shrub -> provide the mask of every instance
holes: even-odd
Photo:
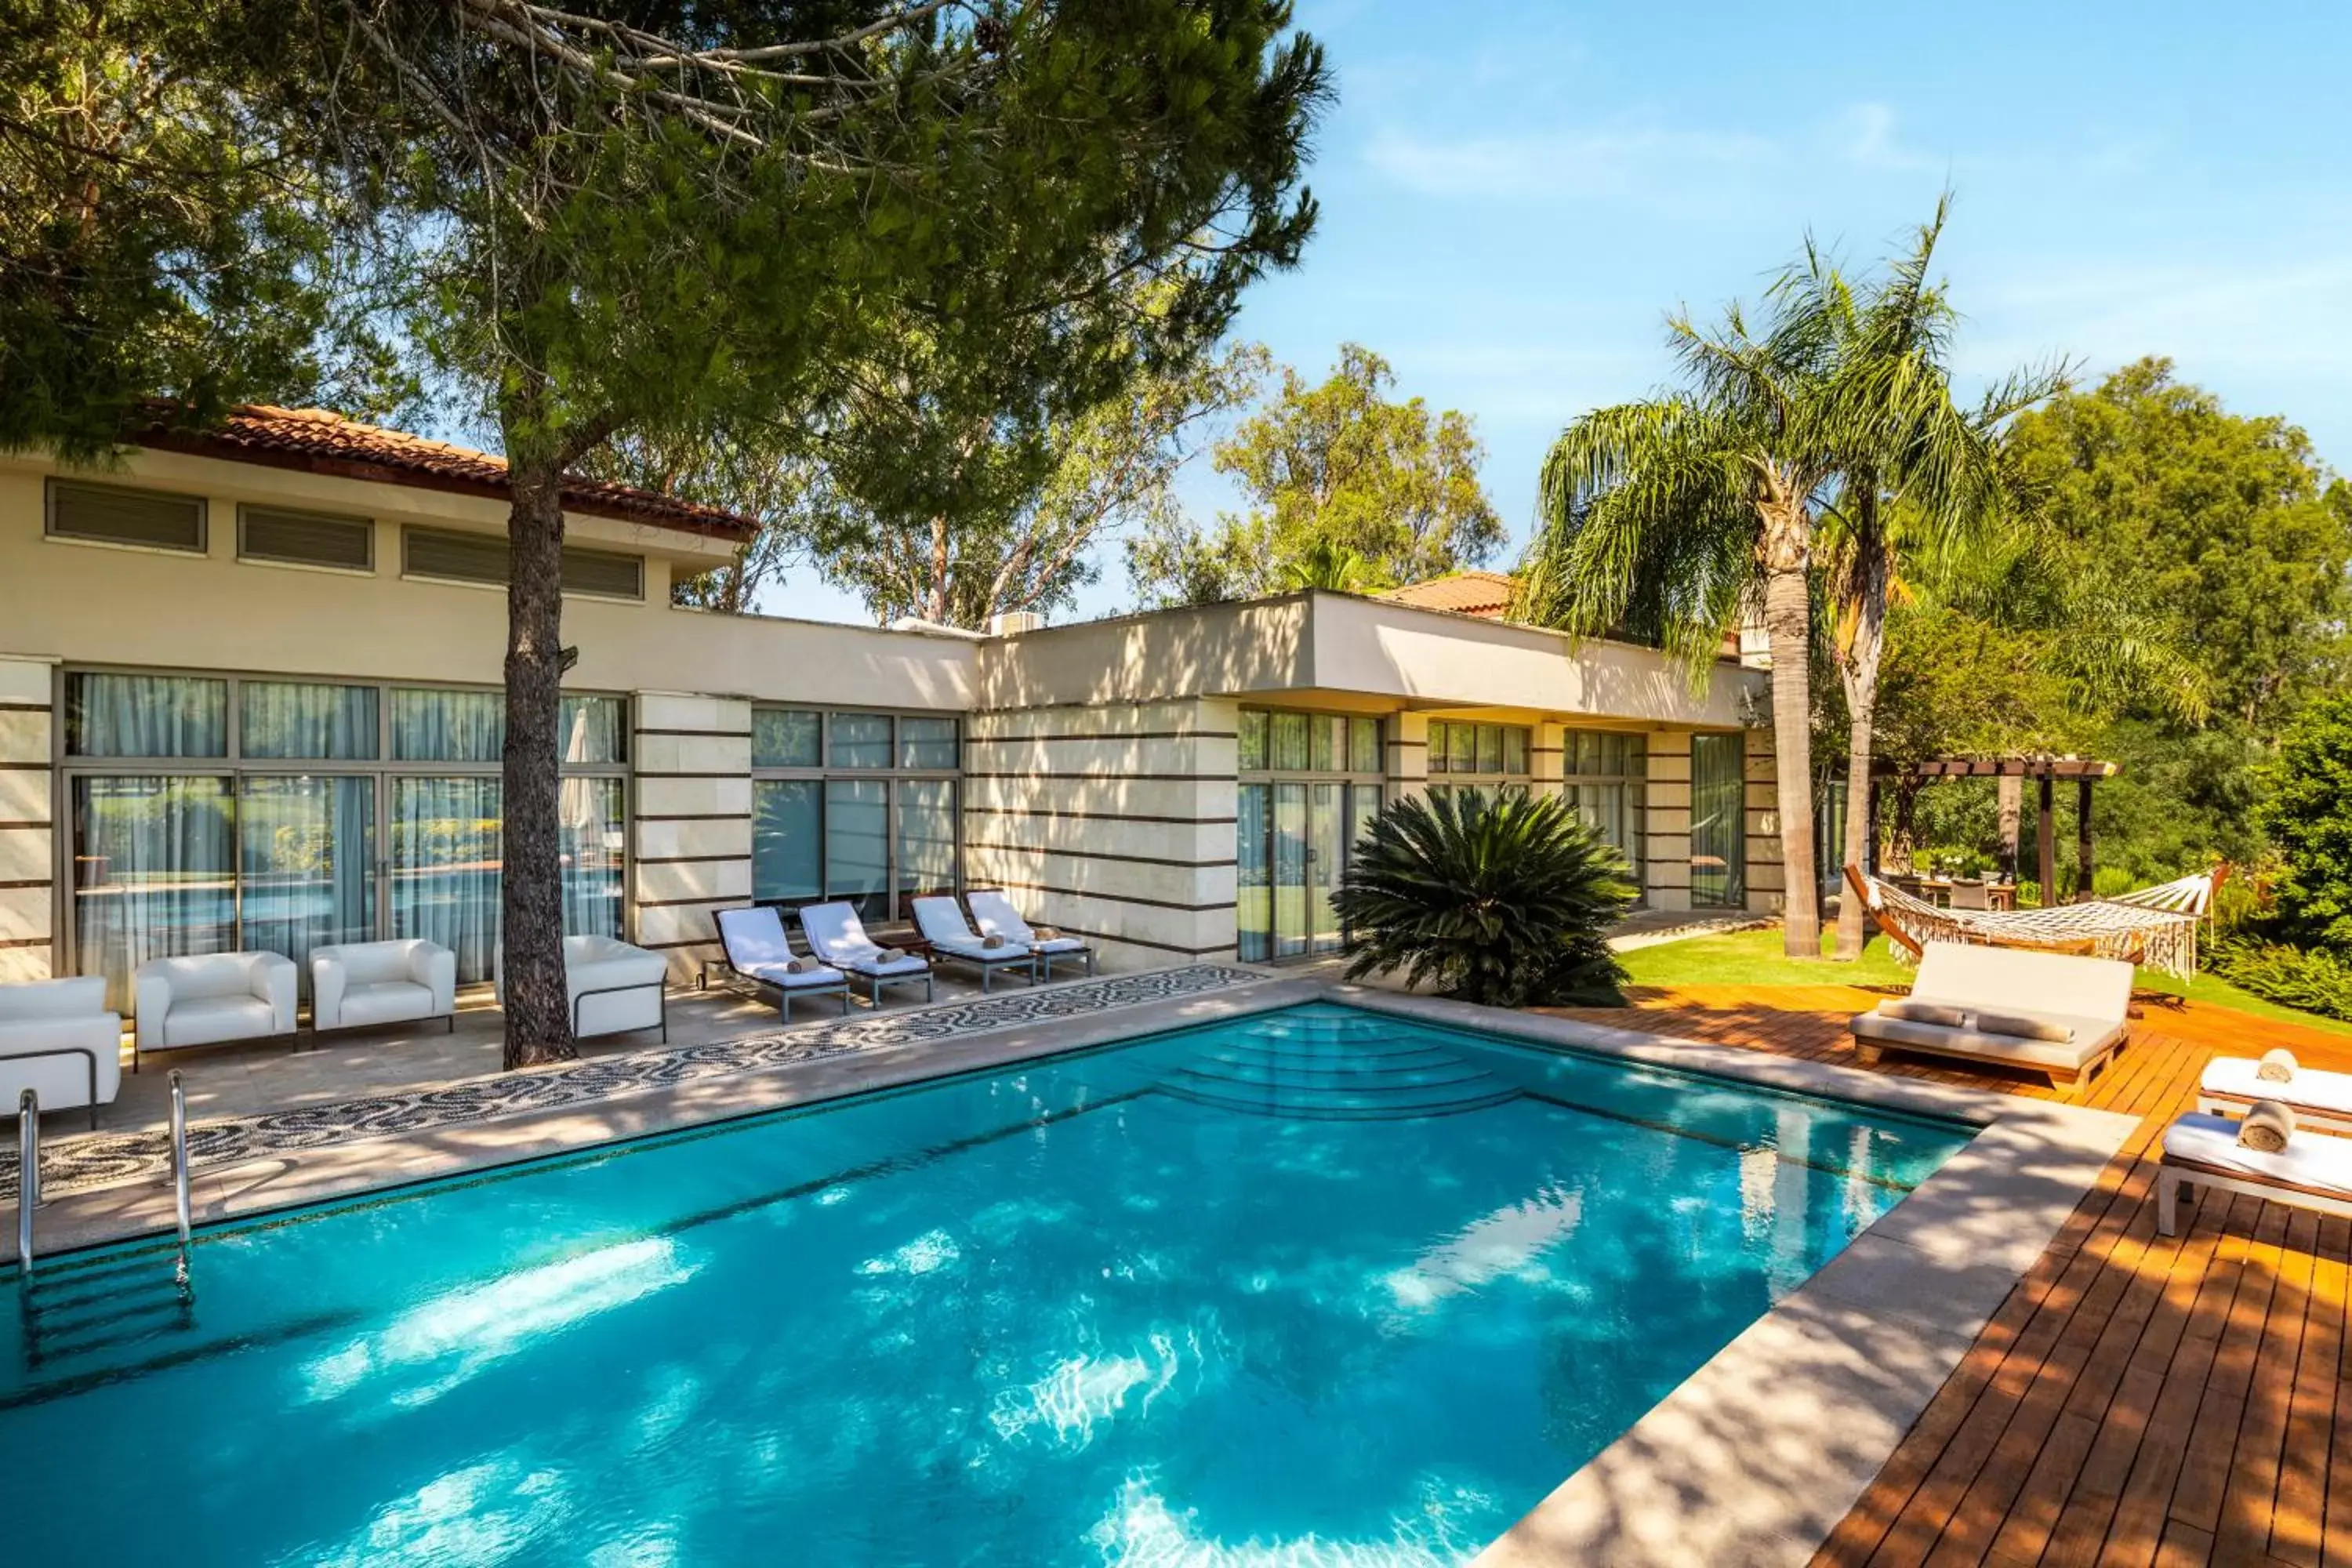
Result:
[[[2282,737],[2277,756],[2266,772],[2271,793],[2259,809],[2259,822],[2284,861],[2275,889],[2281,921],[2306,946],[2326,945],[2340,953],[2352,953],[2352,693],[2337,693],[2312,702]]]
[[[1622,1003],[1624,973],[1605,943],[1605,931],[1628,908],[1636,893],[1621,858],[1556,796],[1508,794],[1491,801],[1476,792],[1461,790],[1393,803],[1369,827],[1334,905],[1348,929],[1349,978],[1398,970],[1411,984],[1431,984],[1447,996],[1491,1005]]]
[[[2208,955],[2208,967],[2229,982],[2267,1001],[2328,1017],[2352,1021],[2352,966],[2327,951],[2240,939],[2223,940]]]

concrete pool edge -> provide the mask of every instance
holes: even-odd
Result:
[[[1699,1563],[1745,1567],[1806,1563],[1874,1479],[1990,1321],[2101,1180],[2137,1124],[2134,1118],[2074,1105],[1876,1075],[1857,1069],[1537,1015],[1507,1014],[1444,1000],[1331,986],[1330,999],[1402,1017],[1766,1087],[1972,1123],[1979,1133],[1789,1297],[1757,1320],[1475,1559],[1477,1568],[1682,1568]]]

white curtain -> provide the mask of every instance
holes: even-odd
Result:
[[[242,948],[272,950],[295,961],[307,976],[307,957],[314,946],[371,940],[375,931],[375,786],[373,777],[247,777],[241,781],[237,822],[242,884]]]
[[[239,685],[239,751],[244,757],[274,759],[373,760],[378,754],[378,695],[375,688],[296,682],[246,680]]]
[[[572,777],[562,781],[560,812],[562,884],[565,933],[618,936],[622,933],[624,847],[621,779],[607,777]]]
[[[489,980],[499,931],[499,876],[502,850],[501,782],[498,777],[401,777],[393,779],[391,881],[392,935],[398,938],[420,937],[450,948],[456,954],[460,982]]]
[[[232,950],[236,944],[232,782],[223,777],[77,777],[71,786],[74,835],[73,897],[77,968],[109,979],[109,1006],[126,1015],[131,1011],[131,977],[137,965],[150,958]]]
[[[88,672],[68,677],[67,725],[68,753],[83,757],[225,757],[227,751],[226,681],[218,679]]]

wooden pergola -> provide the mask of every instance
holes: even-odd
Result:
[[[2038,780],[2036,845],[2040,884],[2044,903],[2056,902],[2055,792],[2059,780],[2074,779],[2077,789],[2078,897],[2092,896],[2095,868],[2093,786],[2099,780],[2114,776],[2120,770],[2115,763],[2067,756],[2036,755],[1991,758],[1948,757],[1874,770],[1868,800],[1870,845],[1874,871],[1877,850],[1881,782],[1887,778],[1949,779],[1984,777]],[[2002,846],[2003,873],[2014,882],[2020,849],[2012,832],[2005,834]]]

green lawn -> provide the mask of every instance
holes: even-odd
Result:
[[[1769,929],[1663,943],[1620,955],[1633,984],[1647,985],[1724,984],[1765,986],[1838,984],[1908,985],[1913,971],[1894,961],[1885,937],[1873,938],[1861,959],[1853,963],[1795,961],[1783,955],[1781,931]],[[2186,987],[2171,976],[2143,969],[2137,982],[2145,989],[2185,995],[2198,1002],[2231,1008],[2257,1017],[2286,1021],[2352,1039],[2352,1025],[2291,1009],[2257,997],[2210,974],[2201,974]]]

